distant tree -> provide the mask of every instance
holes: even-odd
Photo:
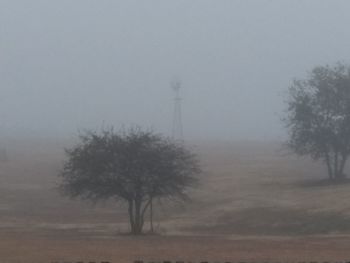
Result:
[[[330,180],[337,180],[345,177],[344,168],[350,152],[350,66],[339,63],[335,67],[325,66],[320,66],[313,69],[306,80],[295,80],[289,90],[289,94],[287,114],[285,121],[289,130],[290,138],[287,145],[299,155],[309,155],[316,160],[322,159],[328,167],[328,175]]]
[[[178,144],[152,132],[146,132],[139,129],[131,129],[117,134],[112,130],[104,131],[100,134],[93,132],[88,132],[80,136],[80,143],[65,152],[68,158],[60,175],[62,178],[61,189],[63,193],[71,197],[78,197],[95,200],[106,199],[113,199],[127,203],[131,233],[136,235],[142,233],[146,211],[151,207],[153,215],[152,200],[163,198],[188,200],[186,191],[198,180],[196,175],[201,172],[195,155],[186,149],[182,144]]]

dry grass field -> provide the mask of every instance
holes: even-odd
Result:
[[[58,182],[57,176],[63,161],[63,146],[69,146],[68,142],[47,140],[37,141],[18,141],[6,142],[9,160],[0,164],[0,262],[14,262],[91,261],[132,262],[137,259],[152,260],[190,260],[194,261],[253,260],[293,261],[300,260],[345,260],[350,258],[350,184],[329,185],[325,181],[327,175],[323,166],[307,159],[288,154],[278,142],[195,142],[190,145],[199,155],[204,172],[199,187],[191,192],[192,202],[187,204],[157,204],[155,223],[159,235],[138,237],[124,235],[128,228],[124,205],[108,202],[94,205],[76,200],[70,200],[59,195],[55,188]]]

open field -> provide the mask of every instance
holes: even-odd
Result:
[[[331,262],[348,260],[350,256],[349,246],[350,238],[339,237],[335,238],[303,238],[285,239],[281,238],[249,239],[228,239],[213,237],[181,237],[177,236],[155,237],[115,237],[108,239],[97,238],[69,237],[55,236],[13,235],[4,235],[0,242],[2,262],[14,262],[44,263],[57,261],[62,262],[94,261],[98,262],[107,261],[121,263],[130,263],[136,260],[153,261],[163,261],[170,260],[174,262],[178,260],[197,262],[205,261],[214,262],[222,262],[226,261],[237,262],[241,261],[252,262],[287,262],[308,261]]]
[[[323,182],[327,175],[324,167],[305,158],[300,158],[287,154],[277,142],[195,142],[191,147],[199,154],[204,171],[199,187],[191,192],[192,202],[188,204],[157,204],[155,224],[160,236],[150,236],[138,238],[123,235],[128,229],[126,212],[123,206],[110,202],[95,205],[67,199],[59,195],[55,189],[58,181],[57,174],[63,162],[63,146],[68,146],[69,142],[53,141],[7,141],[9,161],[0,163],[0,262],[50,262],[54,260],[109,260],[113,262],[131,262],[136,259],[231,260],[343,260],[350,258],[350,184],[329,185]]]

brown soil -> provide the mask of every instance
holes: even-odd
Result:
[[[230,261],[234,262],[243,261],[256,261],[260,262],[267,261],[275,262],[316,261],[322,262],[329,261],[347,261],[350,257],[350,237],[288,238],[250,238],[233,240],[215,237],[176,237],[172,236],[164,237],[155,236],[137,237],[124,236],[105,239],[72,237],[27,235],[3,234],[0,240],[0,248],[1,262],[47,263],[57,261],[63,262],[94,261],[98,262],[107,261],[118,263],[131,263],[137,260],[149,261],[153,260],[163,261],[168,260],[174,262],[178,260],[197,262],[206,261],[214,262],[223,261]]]

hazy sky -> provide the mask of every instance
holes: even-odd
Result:
[[[301,78],[316,65],[332,64],[338,61],[349,62],[350,50],[350,1],[294,0],[285,1],[277,0],[236,1],[174,0],[170,1],[64,0],[21,1],[11,0],[0,0],[0,134],[21,134],[62,136],[74,134],[81,129],[113,125],[117,127],[136,124],[169,134],[172,127],[173,95],[169,82],[177,76],[182,82],[184,136],[189,139],[279,139],[284,137],[285,132],[281,124],[284,95],[293,78]]]

